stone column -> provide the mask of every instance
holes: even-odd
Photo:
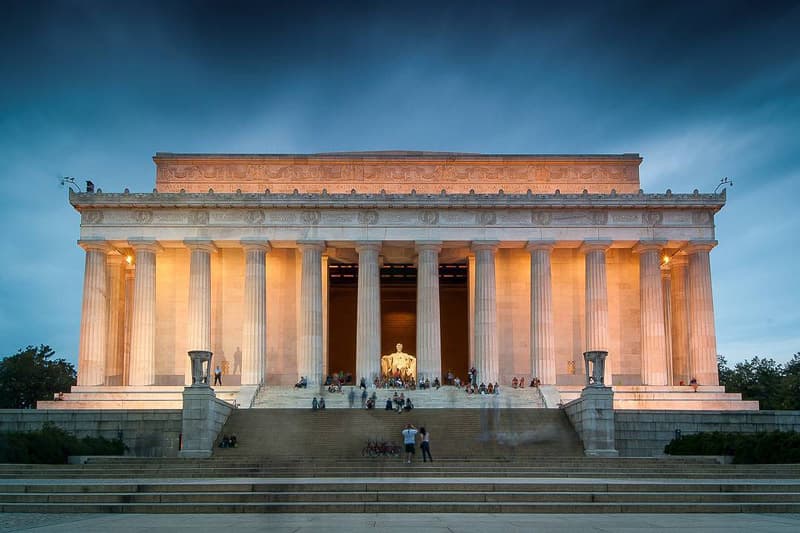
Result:
[[[244,314],[242,346],[241,385],[260,385],[265,380],[267,364],[266,357],[266,255],[272,249],[268,240],[242,240],[241,244],[245,253]]]
[[[442,378],[441,357],[441,331],[439,277],[439,254],[441,250],[441,241],[420,241],[415,244],[418,255],[417,294],[417,369],[419,378],[429,378],[433,383],[433,378]]]
[[[118,253],[107,255],[107,263],[108,325],[106,356],[106,383],[120,385],[124,383],[123,373],[124,363],[124,339],[125,317],[124,313],[125,283],[125,257]],[[109,378],[119,379],[117,383]]]
[[[672,350],[674,372],[675,378],[678,382],[683,381],[685,385],[689,384],[691,377],[689,362],[689,314],[688,310],[687,277],[688,257],[685,253],[681,252],[672,257],[670,261],[671,290],[670,294]]]
[[[330,373],[329,364],[329,272],[328,268],[329,262],[329,256],[325,253],[322,257],[322,308],[323,312],[322,316],[323,332],[322,336],[323,356],[323,363],[322,376],[326,376]]]
[[[688,256],[689,350],[691,378],[695,378],[700,385],[718,385],[718,376],[715,329],[709,252],[718,243],[715,241],[693,241],[684,249]]]
[[[555,245],[555,241],[529,241],[526,247],[529,251],[531,256],[531,287],[530,292],[531,318],[530,333],[531,363],[532,375],[539,378],[544,385],[556,385],[556,363],[554,342],[553,325],[551,260],[551,252]]]
[[[107,261],[107,254],[110,248],[105,240],[81,240],[78,244],[86,251],[84,279],[77,384],[81,386],[105,385],[106,367],[107,333],[108,313],[107,290],[108,284]]]
[[[162,249],[156,240],[137,240],[128,242],[135,252],[136,273],[134,287],[130,369],[129,384],[133,386],[155,385],[155,340],[156,318],[156,254]]]
[[[130,360],[133,316],[133,304],[135,280],[135,269],[132,256],[126,257],[125,278],[125,290],[124,321],[124,349],[122,379],[122,384],[127,386],[130,382]]]
[[[357,306],[356,355],[356,382],[364,377],[369,384],[380,374],[381,340],[380,284],[379,259],[381,243],[377,241],[356,242],[356,248],[359,258]]]
[[[298,241],[298,247],[301,253],[301,269],[300,304],[298,336],[298,373],[307,378],[309,385],[318,385],[322,383],[322,291],[321,268],[321,255],[325,247],[324,241]]]
[[[665,347],[667,370],[667,385],[674,385],[674,380],[673,353],[672,348],[672,334],[671,287],[671,273],[667,263],[661,267],[662,289],[664,316]]]
[[[475,365],[478,375],[478,383],[486,383],[498,381],[498,358],[496,291],[495,258],[498,241],[474,241],[471,246],[475,254],[475,277],[474,348]]]
[[[611,240],[592,240],[583,242],[582,250],[585,254],[585,330],[586,340],[585,351],[608,351],[608,305],[606,271],[606,250],[611,246]],[[611,365],[606,363],[605,385],[612,385]],[[613,357],[615,353],[608,356]]]
[[[468,263],[468,332],[469,333],[468,342],[469,349],[468,358],[469,362],[468,367],[475,366],[475,270],[476,266],[474,254],[467,255]],[[462,377],[466,381],[466,376]]]
[[[184,244],[190,251],[189,289],[188,298],[188,330],[187,347],[188,351],[200,350],[205,351],[211,351],[211,254],[218,250],[211,240],[185,240]],[[187,384],[191,384],[191,374],[187,373],[189,380]]]
[[[641,339],[641,374],[643,385],[664,385],[668,384],[667,369],[664,314],[664,301],[662,291],[661,268],[661,251],[666,243],[662,241],[640,241],[634,248],[634,252],[639,254],[640,260],[640,307]]]

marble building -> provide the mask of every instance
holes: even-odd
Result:
[[[339,370],[370,379],[380,372],[380,360],[399,342],[416,358],[419,377],[443,376],[449,370],[464,378],[468,367],[476,366],[480,380],[509,384],[513,376],[538,377],[544,385],[573,386],[582,384],[584,350],[608,350],[606,382],[619,386],[677,386],[695,379],[702,385],[718,385],[710,252],[716,246],[714,216],[725,204],[725,194],[643,193],[639,184],[640,155],[498,155],[415,152],[358,152],[274,155],[156,154],[156,187],[151,193],[70,193],[70,202],[81,215],[80,244],[86,254],[78,371],[78,387],[175,386],[190,382],[187,350],[212,350],[217,364],[224,363],[227,384],[288,385],[305,375],[312,385]]]

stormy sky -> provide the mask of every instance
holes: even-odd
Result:
[[[734,362],[757,355],[784,361],[800,350],[798,254],[800,155],[800,3],[770,2],[473,2],[183,2],[0,1],[0,226],[4,229],[0,273],[0,354],[7,355],[28,344],[48,344],[69,361],[77,361],[84,253],[76,244],[80,217],[69,205],[58,176],[91,179],[106,192],[150,191],[154,184],[153,154],[157,151],[254,153],[400,149],[511,153],[641,153],[641,183],[646,192],[712,190],[725,175],[736,182],[717,221],[718,247],[711,253],[719,353]]]

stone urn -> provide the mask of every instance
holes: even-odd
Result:
[[[188,352],[191,361],[192,383],[191,387],[209,387],[210,381],[211,366],[212,352],[201,350],[193,350]]]

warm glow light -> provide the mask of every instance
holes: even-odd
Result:
[[[663,262],[664,264],[668,264],[670,260],[669,256],[666,256],[666,254],[663,258]]]
[[[126,261],[128,264],[132,264],[133,258],[131,255],[127,255],[126,257]]]

